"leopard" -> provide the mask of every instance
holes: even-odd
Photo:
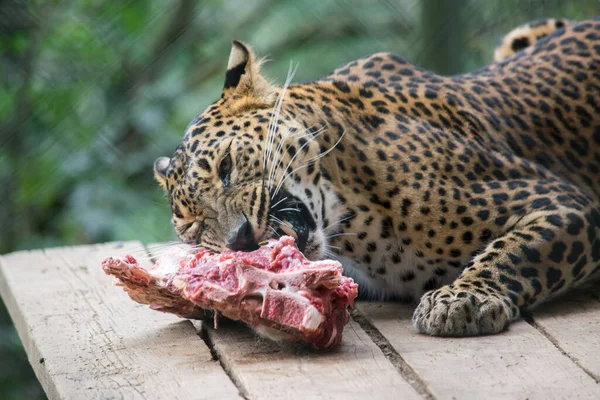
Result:
[[[462,337],[500,333],[536,306],[598,276],[600,264],[600,18],[581,21],[547,19],[516,28],[501,41],[490,64],[472,72],[445,76],[421,68],[396,54],[383,52],[350,62],[318,80],[292,83],[297,64],[291,66],[286,81],[278,86],[260,73],[263,61],[248,44],[233,40],[221,97],[194,117],[171,157],[159,157],[154,164],[154,176],[168,197],[175,233],[182,242],[215,250],[253,251],[265,241],[289,234],[306,257],[312,260],[331,258],[341,262],[345,274],[354,278],[364,299],[414,301],[413,327],[422,335]]]

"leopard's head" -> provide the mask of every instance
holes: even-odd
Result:
[[[323,210],[320,165],[321,149],[314,137],[318,132],[285,108],[287,82],[283,87],[272,86],[260,73],[260,61],[249,47],[234,40],[228,64],[221,98],[208,107],[190,123],[181,142],[172,157],[159,157],[154,164],[155,177],[167,194],[171,206],[172,222],[179,238],[185,242],[218,251],[228,248],[235,250],[252,251],[262,241],[285,234],[294,236],[299,249],[310,259],[322,258],[325,246]]]

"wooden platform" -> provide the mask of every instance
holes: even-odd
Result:
[[[0,257],[0,293],[12,317],[36,374],[50,399],[236,399],[419,399],[600,399],[600,284],[595,290],[581,291],[559,302],[550,303],[536,311],[531,322],[519,321],[501,335],[461,339],[432,338],[415,333],[410,325],[411,307],[390,303],[359,303],[345,332],[342,345],[331,351],[318,353],[305,346],[280,345],[258,338],[242,324],[230,322],[215,330],[208,326],[156,312],[135,303],[102,272],[100,262],[105,257],[144,249],[138,241],[13,253]]]

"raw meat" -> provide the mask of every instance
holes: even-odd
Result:
[[[178,246],[161,257],[153,267],[147,270],[139,266],[135,258],[129,255],[118,258],[106,258],[101,265],[106,273],[114,276],[117,285],[122,286],[132,299],[156,310],[172,313],[185,318],[206,319],[213,310],[233,320],[242,320],[267,336],[277,335],[295,341],[306,341],[320,349],[334,346],[341,341],[343,328],[350,318],[348,308],[353,306],[358,286],[352,279],[342,275],[342,268],[339,262],[330,260],[311,262],[294,245],[294,238],[285,235],[278,240],[272,240],[253,252],[241,252],[227,251],[216,253],[206,249],[187,250]]]

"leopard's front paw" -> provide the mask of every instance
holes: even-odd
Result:
[[[498,333],[506,328],[510,320],[510,309],[499,297],[486,296],[466,290],[455,290],[445,285],[439,289],[428,292],[423,296],[413,315],[413,324],[419,332],[435,336],[468,336]]]

